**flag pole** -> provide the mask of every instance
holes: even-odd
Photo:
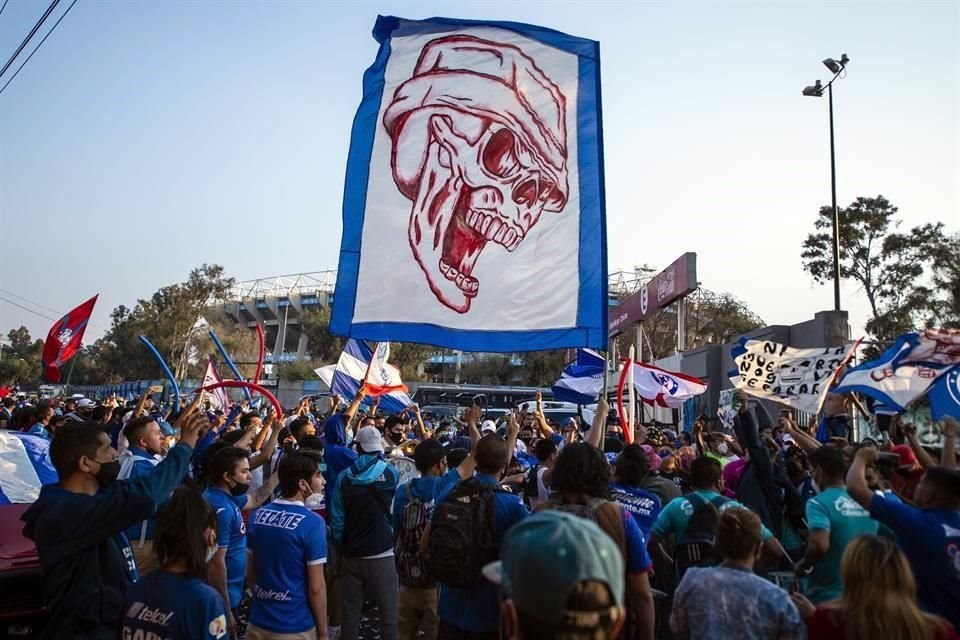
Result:
[[[609,365],[611,358],[611,352],[609,347],[604,353],[604,361],[603,384],[602,398],[606,403],[608,400],[609,370]],[[606,418],[601,426],[600,450],[604,451],[606,435]]]
[[[69,391],[70,381],[71,380],[74,367],[76,361],[76,357],[71,358],[70,366],[68,372],[67,378],[64,386],[65,386],[64,394],[66,395]]]

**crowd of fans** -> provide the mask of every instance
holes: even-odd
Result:
[[[414,406],[399,416],[361,410],[363,391],[348,402],[306,399],[282,417],[242,402],[225,413],[203,410],[201,393],[186,407],[161,407],[147,393],[134,403],[76,398],[27,404],[5,397],[0,408],[0,428],[17,429],[50,440],[49,454],[59,477],[24,514],[25,535],[35,542],[43,569],[48,638],[235,638],[291,640],[360,637],[361,617],[375,613],[379,639],[581,638],[893,638],[909,640],[960,638],[960,481],[955,446],[957,421],[942,421],[943,449],[925,450],[909,425],[896,423],[882,439],[852,442],[843,396],[829,395],[821,422],[802,427],[784,410],[775,425],[760,429],[745,394],[735,393],[737,412],[730,429],[703,418],[681,434],[659,426],[637,427],[630,445],[602,399],[592,422],[550,423],[541,411],[494,416],[473,405],[460,418],[434,419]]]

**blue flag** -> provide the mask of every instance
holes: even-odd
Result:
[[[595,402],[602,391],[605,359],[594,351],[578,348],[576,361],[567,366],[563,371],[559,380],[553,385],[552,390],[556,400],[574,403],[580,405],[591,404]]]
[[[928,396],[931,409],[931,416],[933,420],[937,421],[949,416],[960,419],[960,365],[949,370],[945,375],[941,376],[929,391]]]

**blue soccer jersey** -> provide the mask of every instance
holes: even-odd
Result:
[[[235,610],[239,605],[241,600],[246,571],[246,529],[242,516],[241,510],[247,503],[248,499],[246,495],[235,497],[223,490],[215,487],[211,487],[203,492],[203,496],[215,511],[217,527],[217,543],[219,547],[227,549],[225,559],[229,600],[228,606]]]
[[[249,519],[249,548],[253,556],[254,588],[250,623],[260,628],[277,634],[297,634],[314,629],[316,625],[307,598],[308,589],[307,566],[325,564],[327,557],[326,524],[323,518],[305,507],[303,502],[279,499],[253,512]]]
[[[128,588],[121,625],[121,638],[160,638],[172,640],[221,640],[227,638],[227,621],[224,603],[218,592],[198,579],[184,574],[161,570],[156,570]]]

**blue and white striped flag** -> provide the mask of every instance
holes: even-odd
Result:
[[[592,350],[586,349],[577,349],[577,355],[576,360],[565,368],[559,380],[553,385],[552,390],[556,400],[574,403],[580,405],[592,404],[597,401],[598,396],[602,393],[605,361],[604,357]]]
[[[366,379],[373,354],[372,350],[365,342],[351,338],[345,346],[337,364],[333,377],[331,387],[331,392],[348,401],[354,397]],[[398,413],[414,403],[407,394],[398,390],[380,396],[380,409],[387,413]]]
[[[42,484],[58,483],[58,477],[49,455],[49,441],[43,438],[22,433],[5,431],[0,433],[0,504],[23,503],[32,503],[38,498]]]

